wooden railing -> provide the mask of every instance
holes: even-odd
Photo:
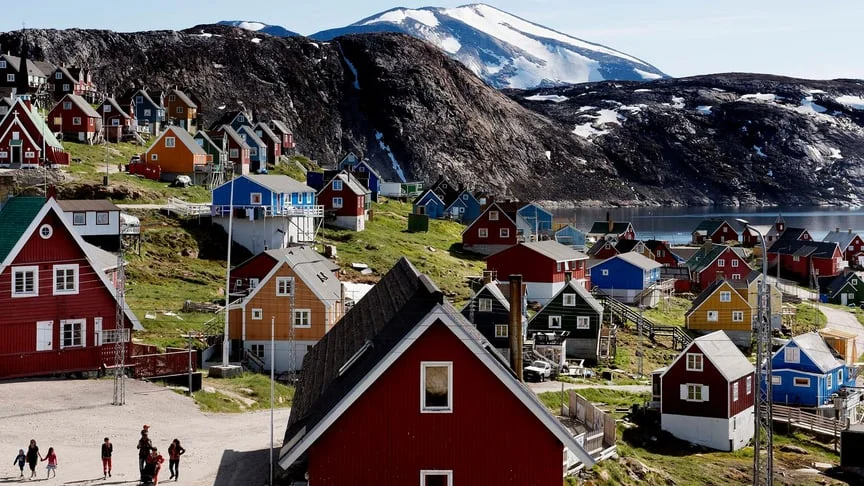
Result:
[[[194,217],[210,215],[210,204],[189,203],[178,198],[170,198],[166,207],[169,213],[173,213],[185,217]]]
[[[660,325],[645,317],[638,312],[599,289],[595,287],[592,291],[596,297],[600,300],[604,307],[610,314],[619,316],[624,321],[629,321],[634,323],[638,331],[641,322],[641,331],[651,337],[671,337],[673,341],[673,349],[681,349],[692,342],[693,338],[679,326]]]
[[[822,416],[802,410],[799,408],[773,404],[772,409],[773,421],[778,422],[785,423],[792,427],[797,428],[837,439],[842,431],[848,429],[849,425],[848,419],[839,420],[832,418]]]

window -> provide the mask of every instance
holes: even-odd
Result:
[[[495,327],[495,337],[498,338],[507,338],[509,335],[508,325],[506,324],[496,324]]]
[[[736,273],[732,275],[732,280],[740,280],[741,276],[741,275]]]
[[[85,325],[86,321],[83,319],[76,320],[60,320],[61,332],[61,348],[86,346],[85,333]]]
[[[181,114],[183,113],[183,107],[181,106],[177,106],[176,109],[176,113]]]
[[[143,103],[143,96],[139,95],[135,97],[135,102],[138,103]]]
[[[121,121],[117,118],[115,118],[111,120],[112,127],[113,126],[119,126],[119,121]]]
[[[782,383],[782,376],[772,375],[772,385],[781,385]]]
[[[104,112],[107,113],[111,112],[111,106],[109,105],[104,105]]]
[[[452,413],[452,362],[421,362],[421,413]]]
[[[70,90],[70,85],[68,84],[63,84],[62,87],[62,91],[65,92],[69,92]]]
[[[489,212],[489,220],[492,221],[498,221],[499,217],[499,212],[494,210]]]
[[[720,302],[731,302],[731,292],[727,291],[721,291],[720,294]]]
[[[277,277],[277,288],[276,292],[277,296],[291,296],[294,291],[294,277]]]
[[[63,110],[71,110],[72,108],[72,102],[68,101],[67,101],[63,103]]]
[[[0,60],[0,69],[5,69],[7,66],[7,64],[5,60]]]
[[[254,156],[258,156],[257,155],[258,152],[256,147],[252,147],[251,149],[250,147],[250,155]]]
[[[109,213],[110,212],[104,211],[98,211],[100,212],[96,212],[96,224],[99,225],[108,225],[110,220]]]
[[[468,196],[467,194],[463,194],[462,197],[462,199],[466,201],[468,200]]]
[[[28,266],[22,267],[12,268],[12,297],[23,297],[38,296],[38,266]]]
[[[86,213],[84,212],[74,212],[73,215],[73,225],[85,225],[86,223]]]
[[[708,401],[708,388],[709,387],[697,384],[688,384],[684,385],[681,385],[681,396],[682,400],[699,402]]]
[[[255,288],[257,287],[259,283],[259,279],[257,278],[249,278],[249,288],[250,290]]]
[[[243,115],[239,115],[237,118],[238,121],[240,122],[244,122],[245,120],[244,116]]]
[[[311,310],[307,309],[298,309],[293,311],[293,316],[292,323],[295,328],[311,328]]]
[[[748,376],[746,379],[746,395],[750,395],[752,392],[752,376]]]
[[[478,231],[478,238],[487,238],[488,236],[488,229],[486,228],[479,228]]]
[[[609,274],[609,270],[607,269],[602,269],[601,272],[602,276],[608,276]]]
[[[332,198],[332,206],[335,208],[342,208],[343,206],[343,198],[341,197],[336,197]]]
[[[561,316],[549,316],[548,319],[548,327],[552,329],[560,329],[562,320]]]
[[[721,268],[725,266],[725,260],[723,259],[719,259],[717,262],[717,266]]]
[[[151,110],[149,109],[144,109],[143,112],[143,116],[146,117],[150,117],[151,115]]]
[[[828,388],[829,392],[830,390],[833,386],[833,375],[830,373],[826,375],[826,387]]]
[[[81,118],[79,117],[73,117],[73,125],[81,125]]]
[[[229,149],[229,157],[232,158],[237,158],[239,155],[238,149],[232,149]]]
[[[55,79],[62,79],[62,72],[59,71],[55,73]]]
[[[251,354],[259,358],[263,359],[265,354],[265,345],[263,344],[253,344],[251,345],[250,346],[250,354]]]
[[[563,305],[569,307],[574,307],[576,304],[576,294],[566,293],[563,296]]]
[[[736,259],[735,259],[731,261],[731,266],[734,267],[738,267],[739,265],[739,261]]]
[[[491,312],[493,303],[492,299],[488,298],[480,298],[478,301],[478,310],[481,312]]]
[[[787,346],[784,351],[784,361],[787,363],[800,363],[800,348],[796,347],[791,347]]]
[[[73,294],[78,294],[78,276],[79,264],[71,264],[69,265],[54,265],[53,269],[54,275],[53,281],[54,295]]]
[[[719,315],[718,311],[707,311],[707,321],[712,322],[717,322],[719,317]]]
[[[698,353],[688,353],[686,356],[687,361],[686,364],[686,371],[703,371],[703,355]]]
[[[798,262],[800,261],[800,257],[798,256],[793,256],[793,262]]]
[[[723,226],[722,231],[723,233],[727,233],[728,228],[725,226]]]
[[[810,378],[802,377],[795,377],[793,383],[794,387],[809,387],[810,385]]]
[[[842,369],[838,369],[838,376],[837,381],[839,383],[837,384],[842,386],[843,382],[843,369],[841,368]]]
[[[7,82],[14,82],[15,80],[15,74],[10,73],[8,74],[7,75]]]
[[[253,308],[252,310],[252,314],[251,316],[252,320],[262,320],[263,318],[263,309],[257,308]]]
[[[343,182],[340,180],[334,180],[333,183],[333,190],[336,191],[341,191],[343,187]]]
[[[174,101],[176,100],[176,95],[172,94],[170,95],[169,96],[169,101],[173,102]]]
[[[733,311],[732,314],[732,321],[735,322],[743,322],[744,320],[744,312],[742,311]]]
[[[174,148],[176,140],[175,137],[165,137],[165,147],[168,148]]]
[[[590,317],[586,316],[577,316],[577,324],[576,328],[581,330],[585,330],[590,329]]]
[[[499,234],[500,238],[509,238],[509,228],[502,228],[499,230]]]
[[[738,401],[739,397],[739,389],[738,382],[734,382],[732,386],[732,400],[734,401]]]
[[[250,193],[250,204],[257,205],[263,204],[262,203],[262,193],[256,193]]]
[[[452,482],[453,472],[449,470],[446,471],[442,470],[422,470],[420,477],[420,486],[452,486]]]
[[[152,154],[151,155],[151,160],[153,161],[157,161],[158,159],[158,154],[154,153]]]

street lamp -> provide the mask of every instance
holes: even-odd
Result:
[[[738,222],[743,224],[752,231],[759,235],[762,253],[762,279],[759,286],[758,315],[754,322],[754,326],[757,337],[757,368],[759,369],[758,398],[755,409],[754,456],[754,473],[753,477],[754,485],[773,485],[773,421],[771,405],[772,397],[772,386],[771,305],[767,287],[767,251],[764,234],[758,229],[750,225],[747,220],[736,218]],[[763,447],[766,453],[764,464],[761,458],[761,451]],[[764,429],[766,435],[764,445],[760,435]]]

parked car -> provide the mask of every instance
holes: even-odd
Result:
[[[523,376],[526,381],[535,379],[541,382],[551,378],[552,372],[552,367],[550,363],[538,360],[533,362],[523,370]]]

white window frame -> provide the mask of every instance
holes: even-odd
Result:
[[[548,327],[551,329],[561,329],[562,327],[562,316],[558,315],[552,315],[548,316]]]
[[[500,228],[499,231],[499,237],[502,238],[508,238],[510,237],[509,228]]]
[[[733,311],[732,314],[732,322],[743,322],[744,320],[744,312],[742,311]]]
[[[686,353],[686,370],[700,372],[704,371],[704,355],[700,353]]]
[[[0,59],[0,69],[5,69],[7,66],[7,64],[5,60]]]
[[[739,265],[739,261],[737,259],[733,259],[731,262],[731,266],[734,267],[738,267]]]
[[[263,309],[259,308],[253,308],[251,312],[251,320],[263,320]]]
[[[746,390],[746,395],[750,395],[752,392],[752,376],[748,376],[747,378],[746,376],[746,386],[745,384]]]
[[[86,212],[73,212],[72,214],[73,226],[79,226],[86,225]],[[80,217],[80,222],[79,220]]]
[[[488,238],[488,229],[486,228],[478,228],[478,238]]]
[[[698,402],[702,402],[706,401],[704,397],[704,393],[705,386],[700,384],[686,384],[687,392],[686,396],[685,401]]]
[[[251,290],[257,287],[260,282],[260,278],[249,278],[248,288]]]
[[[732,275],[732,280],[740,280],[741,276],[740,274],[736,273]]]
[[[581,330],[585,330],[590,329],[590,316],[577,316],[576,329]]]
[[[151,160],[154,161],[158,161],[158,154],[156,153],[152,153],[151,156]]]
[[[68,319],[60,321],[60,349],[79,347],[87,347],[86,338],[86,319]],[[65,342],[65,326],[73,326],[73,333],[75,324],[80,325],[80,335],[78,344],[75,344],[74,334],[72,340],[72,344],[66,345]]]
[[[723,259],[719,259],[717,262],[717,264],[718,268],[722,268],[725,267],[725,260]]]
[[[775,385],[782,385],[782,377],[777,375],[772,375],[772,386]]]
[[[295,288],[295,281],[294,277],[276,277],[276,296],[290,296],[294,294]],[[286,282],[290,282],[290,292],[284,292],[283,286]]]
[[[447,480],[446,486],[453,486],[453,470],[420,470],[420,486],[426,486],[426,478],[430,476],[445,476]]]
[[[234,148],[230,148],[232,149],[229,149],[229,157],[231,158],[235,158],[239,157],[239,153],[238,149]]]
[[[342,197],[333,197],[332,200],[332,206],[337,209],[342,208],[344,205],[344,201]]]
[[[39,234],[42,239],[50,239],[53,234],[53,229],[51,225],[49,224],[44,224],[40,226],[39,230]]]
[[[70,84],[66,83],[65,82],[62,86],[62,91],[64,92],[68,92],[72,89],[70,89]]]
[[[709,322],[718,322],[719,318],[719,312],[715,310],[708,310],[706,314],[706,320]]]
[[[791,347],[787,346],[784,350],[784,363],[800,363],[800,348],[796,347]]]
[[[82,125],[82,121],[81,117],[73,117],[73,125],[78,126]]]
[[[608,276],[609,274],[609,270],[607,269],[601,269],[601,275],[604,276]]]
[[[7,76],[7,82],[14,82],[15,80],[15,74],[13,73],[8,73]]]
[[[736,403],[739,399],[739,385],[737,381],[732,384],[732,401]]]
[[[833,389],[833,374],[829,372],[826,376],[826,386],[829,391],[832,387]]]
[[[421,361],[420,365],[420,413],[453,413],[453,361]],[[448,405],[444,406],[427,406],[425,402],[426,400],[426,369],[432,367],[446,367],[448,371],[448,384],[447,397]]]
[[[498,221],[499,219],[499,211],[495,210],[493,210],[489,212],[489,221]]]
[[[151,109],[143,109],[143,117],[150,117],[151,115]]]
[[[562,305],[566,307],[575,307],[576,305],[576,294],[570,293],[564,293],[563,296],[562,301]]]
[[[720,294],[720,302],[731,302],[731,291],[721,291]]]
[[[176,141],[175,137],[165,137],[165,147],[168,148],[174,148],[176,145]]]
[[[255,205],[261,205],[262,203],[263,198],[262,193],[258,192],[252,192],[254,193],[250,193],[250,204]]]
[[[493,299],[489,298],[478,298],[478,312],[491,312],[493,307]]]
[[[11,297],[16,298],[37,297],[39,294],[39,270],[38,266],[21,266],[19,267],[13,267],[11,273]],[[28,292],[25,286],[25,290],[20,292],[16,292],[16,278],[18,274],[22,274],[25,273],[33,273],[33,290]]]
[[[810,378],[808,377],[794,377],[793,382],[793,386],[796,387],[810,387]]]
[[[111,112],[111,106],[108,104],[107,104],[103,106],[103,110],[106,114],[107,113]]]
[[[311,328],[311,309],[295,309],[292,313],[292,327],[299,329],[306,329]],[[298,317],[300,321],[305,320],[305,324],[298,324]]]
[[[335,191],[341,191],[343,188],[343,181],[337,179],[333,181],[332,188]]]
[[[495,324],[494,330],[494,334],[495,338],[509,338],[509,326],[506,324]]]
[[[53,291],[53,295],[75,295],[79,293],[79,264],[65,264],[61,265],[53,265],[52,278],[53,283],[52,287]],[[57,272],[60,271],[65,272],[71,270],[73,273],[72,277],[73,283],[73,289],[58,289],[58,283],[63,283],[66,279],[65,273],[63,280],[58,280]]]

